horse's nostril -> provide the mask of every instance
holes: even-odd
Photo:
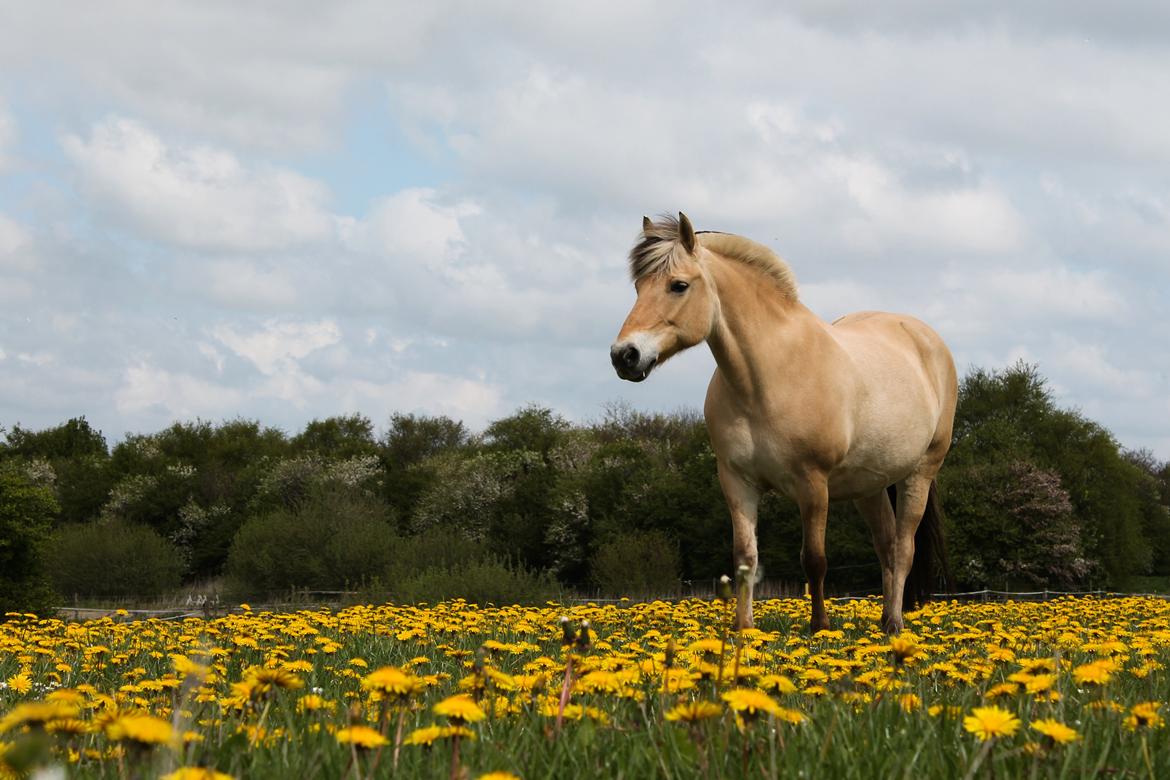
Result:
[[[630,344],[622,353],[622,359],[627,368],[633,368],[637,366],[640,357],[638,349],[634,346]]]

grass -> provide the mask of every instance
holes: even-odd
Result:
[[[12,771],[62,763],[73,777],[155,776],[183,766],[206,766],[234,777],[472,777],[498,770],[526,778],[597,777],[775,777],[894,778],[1170,776],[1170,739],[1163,723],[1170,705],[1135,720],[1134,706],[1170,700],[1170,602],[1143,598],[1068,598],[1044,603],[933,604],[909,617],[907,631],[895,646],[876,629],[881,603],[871,600],[832,606],[833,631],[809,638],[807,600],[781,599],[757,602],[758,630],[729,633],[730,606],[710,601],[497,608],[450,602],[429,608],[388,606],[276,613],[242,611],[216,620],[134,621],[116,617],[81,623],[18,617],[0,626],[0,758]],[[444,737],[427,746],[395,743],[419,729],[451,723],[433,711],[435,703],[465,691],[486,714],[459,743]],[[79,725],[57,733],[18,722],[22,704],[56,698],[77,701]],[[172,725],[175,741],[157,746],[126,737],[117,725],[132,711],[146,712]],[[387,665],[402,670],[422,688],[393,701],[361,684],[372,672]],[[1012,732],[983,742],[965,726],[977,707],[996,707],[1020,722]],[[769,714],[738,716],[722,698],[734,687],[768,687]],[[338,742],[337,731],[357,723],[382,733],[390,745],[365,751]],[[716,716],[689,723],[665,716],[687,700],[717,703]],[[1075,730],[1076,740],[1060,745],[1033,728],[1041,720],[1056,720]],[[574,668],[562,727],[556,725],[569,655]],[[258,669],[285,670],[266,690],[254,683]],[[563,644],[562,615],[587,643]]]

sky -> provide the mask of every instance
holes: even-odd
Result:
[[[577,422],[598,419],[609,402],[662,411],[700,407],[714,363],[706,347],[695,347],[635,386],[616,378],[607,351],[635,297],[625,266],[643,216],[685,211],[698,229],[740,233],[772,247],[793,266],[803,302],[827,320],[857,309],[901,310],[929,322],[949,344],[959,370],[1001,369],[1021,359],[1037,365],[1059,403],[1103,424],[1127,447],[1170,459],[1170,9],[1165,2],[1009,1],[773,2],[221,2],[39,2],[0,4],[0,425],[42,429],[82,414],[112,442],[183,420],[255,419],[295,434],[311,419],[361,412],[382,429],[393,412],[449,415],[477,430],[529,403],[541,404]]]

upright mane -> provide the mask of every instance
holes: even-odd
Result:
[[[681,240],[679,219],[665,215],[646,226],[641,235],[641,239],[630,252],[629,263],[631,278],[635,282],[646,276],[673,272],[688,254]],[[797,298],[796,280],[789,266],[771,249],[750,239],[738,235],[711,231],[700,231],[695,234],[698,243],[712,252],[754,267],[771,278],[785,297],[793,301]]]

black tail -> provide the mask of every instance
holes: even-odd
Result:
[[[943,593],[953,591],[954,587],[946,552],[943,524],[944,518],[936,482],[932,481],[924,514],[915,535],[915,555],[905,586],[903,597],[903,609],[912,610],[924,604],[939,587],[941,581]]]

